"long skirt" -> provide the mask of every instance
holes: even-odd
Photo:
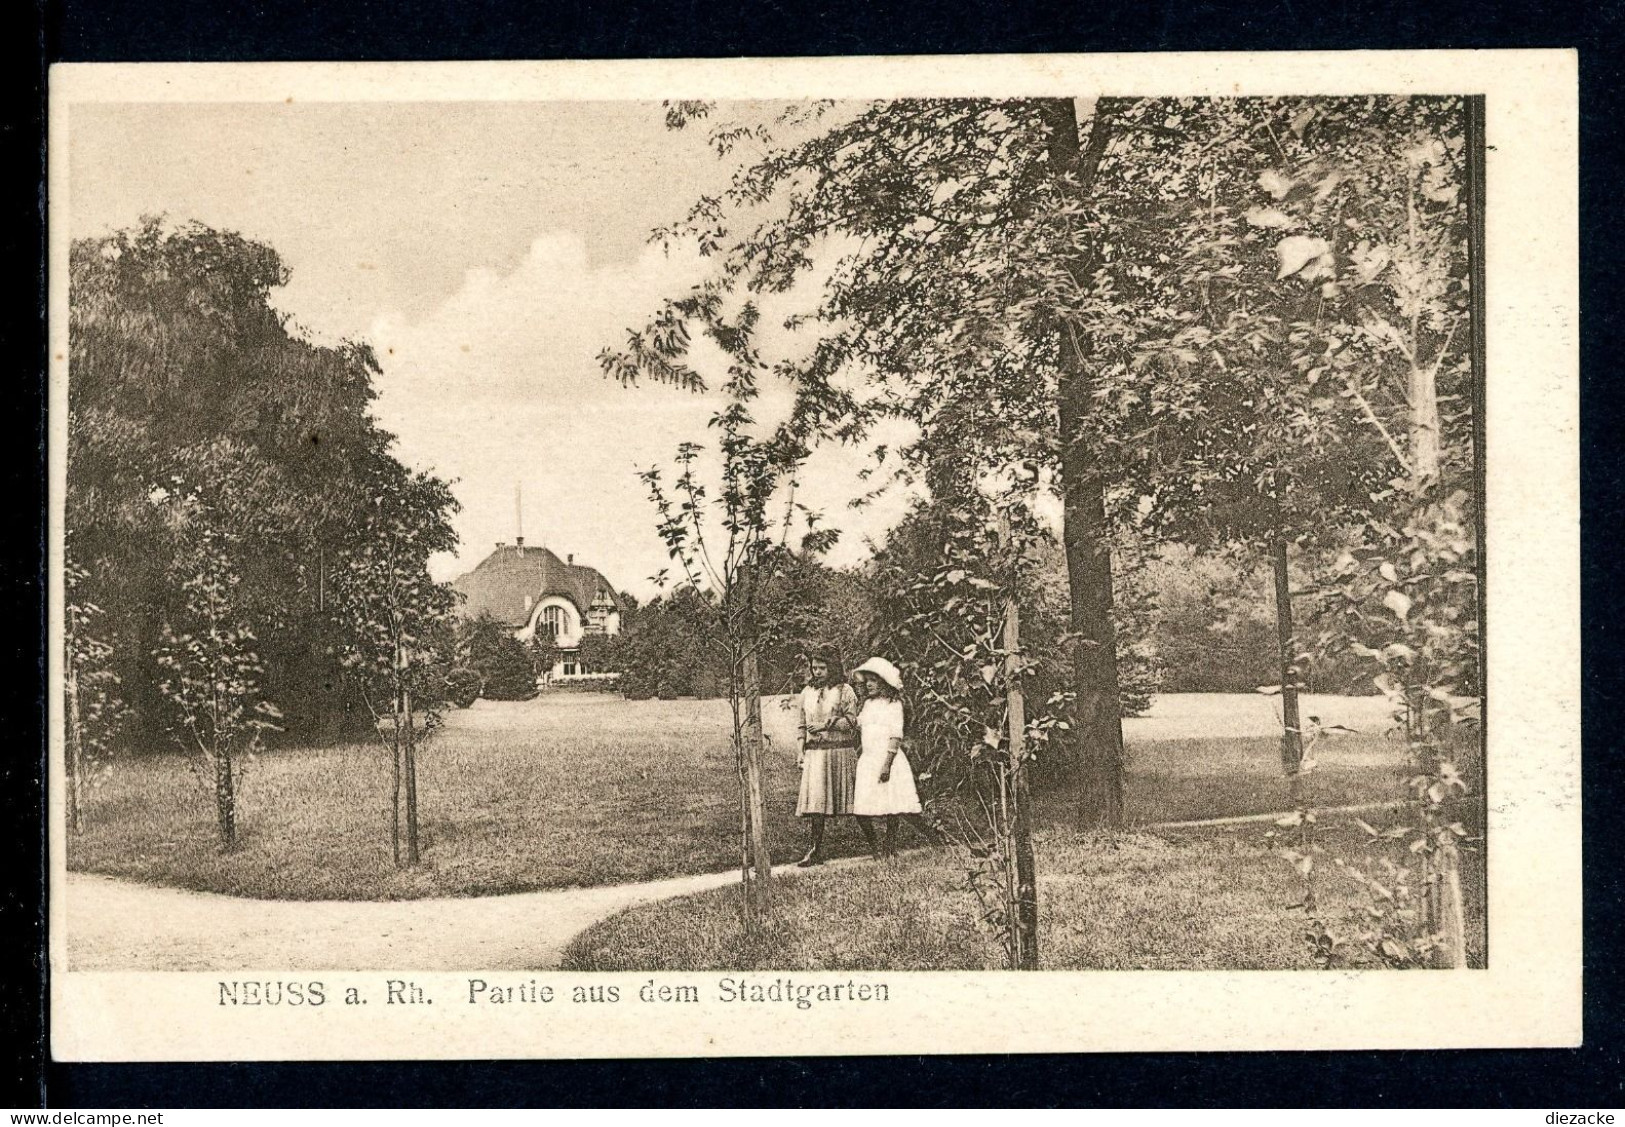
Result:
[[[852,812],[858,751],[855,747],[824,747],[808,746],[805,750],[797,807],[797,815],[846,815]]]

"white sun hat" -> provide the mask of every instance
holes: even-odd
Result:
[[[855,670],[854,674],[871,674],[878,677],[895,690],[902,691],[902,676],[897,666],[887,659],[880,657],[872,657],[866,661]]]

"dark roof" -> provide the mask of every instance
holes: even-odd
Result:
[[[465,596],[462,612],[469,617],[487,614],[507,624],[517,627],[525,624],[535,603],[548,596],[560,595],[570,600],[584,616],[600,593],[606,591],[618,611],[624,611],[624,604],[612,585],[595,568],[563,562],[551,550],[538,546],[519,547],[505,544],[500,546],[473,570],[453,581],[453,587]],[[526,605],[526,595],[531,599],[530,610]]]

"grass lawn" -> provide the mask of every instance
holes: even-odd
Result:
[[[1268,852],[1261,825],[1182,831],[1169,838],[1143,833],[1083,838],[1051,828],[1038,839],[1041,967],[1072,970],[1198,969],[1311,969],[1301,915],[1286,908],[1299,894],[1288,865]],[[1002,951],[992,930],[977,923],[981,910],[967,882],[966,862],[957,850],[922,850],[885,863],[792,874],[776,883],[774,913],[766,932],[754,942],[744,938],[737,887],[634,907],[592,926],[571,943],[562,965],[571,970],[967,970],[1003,968]],[[1329,870],[1319,886],[1320,912],[1332,927],[1359,907],[1352,882]],[[1482,923],[1481,881],[1464,866],[1475,936]],[[1351,849],[1355,837],[1335,832],[1327,836],[1328,852]],[[1474,964],[1481,965],[1481,941],[1473,940]]]
[[[738,807],[725,701],[627,701],[611,696],[559,694],[519,703],[484,702],[457,714],[421,749],[418,773],[425,862],[411,873],[395,871],[389,853],[390,755],[379,743],[263,753],[250,767],[240,789],[240,845],[222,854],[215,835],[211,793],[179,755],[123,760],[88,800],[86,833],[69,841],[69,868],[180,887],[275,899],[396,899],[440,895],[474,895],[634,881],[731,868],[737,861]],[[1159,700],[1150,718],[1129,722],[1128,817],[1140,823],[1266,812],[1286,805],[1268,704],[1255,699],[1171,697]],[[1315,801],[1327,805],[1392,798],[1402,749],[1362,721],[1363,734],[1321,743]],[[770,838],[777,856],[791,860],[805,848],[805,832],[792,814],[797,783],[789,712],[770,706],[765,720],[774,745],[769,757]],[[859,851],[856,828],[838,826],[830,833],[835,853]],[[1039,820],[1066,821],[1067,795],[1047,798]],[[1370,711],[1371,704],[1354,700],[1345,709]]]

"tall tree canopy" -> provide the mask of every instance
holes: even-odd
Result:
[[[69,563],[83,571],[75,596],[98,607],[109,660],[130,697],[143,747],[163,728],[167,714],[154,655],[167,627],[185,618],[184,575],[172,574],[203,536],[223,549],[239,625],[253,633],[267,697],[281,705],[291,725],[307,727],[342,718],[346,704],[341,664],[344,625],[327,596],[336,567],[373,540],[374,482],[405,473],[369,412],[378,366],[368,346],[348,341],[330,347],[310,342],[272,303],[272,292],[287,281],[287,271],[274,249],[230,232],[147,220],[138,228],[75,241],[71,248],[67,522]],[[453,539],[448,517],[456,504],[443,484],[426,480],[410,517],[422,542],[442,547]]]
[[[1065,543],[1071,579],[1078,759],[1091,776],[1084,788],[1086,821],[1116,822],[1121,816],[1121,739],[1104,482],[1085,410],[1093,392],[1086,363],[1123,334],[1104,315],[1118,300],[1092,281],[1099,231],[1089,197],[1117,104],[1097,103],[1088,144],[1082,144],[1072,101],[932,100],[790,107],[765,125],[722,124],[711,135],[724,156],[745,144],[762,154],[744,161],[723,196],[702,198],[666,238],[693,240],[719,267],[691,293],[669,300],[646,329],[630,333],[624,349],[603,356],[604,370],[626,382],[647,378],[697,387],[705,381],[688,362],[693,325],[730,357],[734,372],[787,378],[798,392],[789,426],[803,434],[859,440],[880,417],[898,417],[914,424],[919,438],[899,453],[902,472],[955,478],[966,465],[992,470],[1015,462],[1038,466],[1066,501]],[[797,356],[768,361],[759,294],[789,291],[815,275],[822,284],[816,309],[817,342]],[[671,106],[670,123],[680,128],[713,112],[703,103]]]

